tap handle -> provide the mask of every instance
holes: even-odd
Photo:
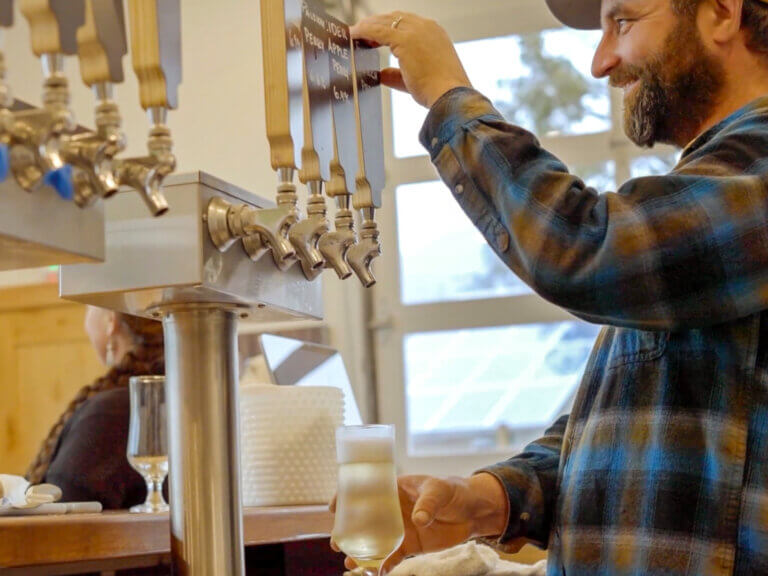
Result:
[[[28,21],[29,25],[33,52],[39,57],[46,54],[60,54],[71,55],[77,53],[77,44],[76,37],[77,29],[84,23],[84,0],[21,0],[20,8],[22,13]]]
[[[301,154],[304,143],[303,114],[303,80],[302,63],[301,0],[260,0],[260,6],[267,137],[270,145],[271,164],[273,169],[301,167]]]
[[[382,99],[381,90],[379,51],[360,40],[353,40],[353,64],[356,114],[357,118],[357,135],[359,168],[356,179],[356,191],[353,197],[353,204],[356,209],[381,208],[381,194],[385,184],[383,141]]]
[[[43,183],[55,189],[59,196],[66,200],[72,200],[74,197],[74,188],[72,167],[66,163],[62,167],[48,171],[43,178]]]
[[[10,153],[8,145],[0,142],[0,182],[5,181],[10,171]]]
[[[334,158],[331,163],[331,180],[326,188],[326,194],[331,197],[351,194],[355,189],[355,180],[358,170],[357,125],[355,109],[351,54],[352,49],[348,25],[328,14],[327,18],[329,38],[328,44],[330,71],[332,112],[333,120],[332,133],[334,149]]]
[[[85,84],[89,86],[104,83],[121,83],[124,79],[122,63],[122,58],[127,52],[127,43],[122,0],[85,0],[85,21],[83,26],[78,29],[77,38],[81,75]]]
[[[327,48],[329,39],[327,16],[323,7],[317,0],[302,0],[303,63],[304,81],[303,94],[304,146],[302,150],[302,168],[298,175],[301,182],[326,181],[330,180],[330,164],[333,156],[332,117],[330,91],[330,68],[329,53]]]
[[[181,33],[180,0],[128,0],[131,35],[131,47],[133,67],[139,81],[141,106],[146,110],[152,108],[175,109],[178,103],[178,86],[181,80]]]
[[[13,23],[13,0],[0,0],[0,27],[11,27]]]

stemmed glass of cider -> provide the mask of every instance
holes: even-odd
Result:
[[[146,501],[130,508],[131,513],[153,513],[169,511],[169,507],[162,494],[163,482],[168,472],[167,427],[167,414],[165,394],[165,376],[134,376],[129,379],[130,405],[130,420],[127,447],[127,455],[129,463],[145,480],[147,487]]]
[[[336,510],[332,538],[341,551],[354,560],[359,568],[356,572],[368,576],[376,576],[384,560],[401,545],[404,537],[404,526],[399,502],[394,452],[395,428],[390,425],[373,425],[369,426],[346,426],[338,428],[336,432],[337,461],[339,465]]]

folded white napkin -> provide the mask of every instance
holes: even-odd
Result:
[[[19,476],[0,474],[0,516],[17,515],[35,515],[56,514],[101,512],[102,508],[101,504],[97,502],[71,503],[57,503],[62,497],[62,492],[57,486],[50,484],[31,485],[25,478]]]
[[[521,564],[500,559],[495,551],[489,547],[475,542],[469,542],[446,550],[421,555],[406,559],[390,572],[388,576],[545,576],[547,561],[543,560],[533,565]]]

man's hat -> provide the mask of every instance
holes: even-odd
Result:
[[[554,16],[564,24],[575,29],[592,30],[601,28],[601,0],[545,0]],[[767,6],[768,6],[768,0],[756,0]]]
[[[564,24],[572,28],[585,30],[600,29],[601,25],[600,13],[601,7],[601,0],[545,0],[554,16]]]

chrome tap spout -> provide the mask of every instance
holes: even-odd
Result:
[[[354,228],[354,222],[351,210],[340,210],[337,212],[335,220],[335,230],[322,235],[318,243],[318,247],[326,262],[326,267],[331,268],[336,272],[338,277],[343,280],[351,276],[352,272],[346,260],[348,251],[356,242],[356,234]]]
[[[121,120],[118,107],[112,98],[112,85],[108,83],[101,83],[93,86],[94,92],[97,98],[96,115],[96,132],[75,135],[68,139],[63,150],[64,158],[66,162],[88,171],[92,174],[99,195],[105,198],[110,197],[118,191],[119,185],[114,158],[125,149],[126,145],[125,135],[121,132]]]
[[[161,190],[163,179],[175,170],[176,164],[176,159],[172,152],[172,142],[170,130],[165,124],[166,110],[159,108],[152,108],[148,110],[153,125],[149,133],[147,148],[149,152],[149,156],[114,160],[114,169],[119,185],[127,185],[137,190],[144,200],[153,216],[159,216],[168,211],[168,204]]]
[[[270,250],[276,265],[281,270],[287,269],[295,260],[295,251],[285,235],[285,231],[296,219],[289,207],[281,206],[271,209],[258,209],[245,205],[235,206],[220,198],[214,198],[208,205],[206,219],[211,240],[220,251],[226,252],[237,239],[242,239],[244,249],[252,260],[257,261]]]
[[[243,205],[233,210],[230,221],[233,230],[242,230],[243,246],[253,261],[257,261],[266,251],[271,251],[276,266],[281,270],[286,270],[295,262],[296,252],[292,245],[285,236],[285,230],[290,227],[295,217],[290,210],[285,207],[280,207],[272,209],[256,209]]]
[[[159,216],[167,212],[169,207],[166,199],[161,190],[162,182],[165,176],[165,172],[160,170],[157,165],[157,159],[152,156],[137,158],[131,158],[118,161],[116,165],[116,173],[119,184],[129,186],[139,193],[153,216]]]
[[[324,197],[322,195],[322,181],[309,182],[311,193],[307,202],[307,218],[300,220],[291,226],[288,233],[289,240],[295,249],[304,274],[307,279],[312,280],[321,274],[325,264],[325,260],[318,246],[320,238],[329,231]]]
[[[365,219],[361,227],[359,242],[347,250],[347,262],[362,283],[364,287],[368,288],[372,286],[376,283],[376,279],[372,272],[372,261],[376,258],[381,255],[380,234],[378,230],[377,223],[371,219]]]

